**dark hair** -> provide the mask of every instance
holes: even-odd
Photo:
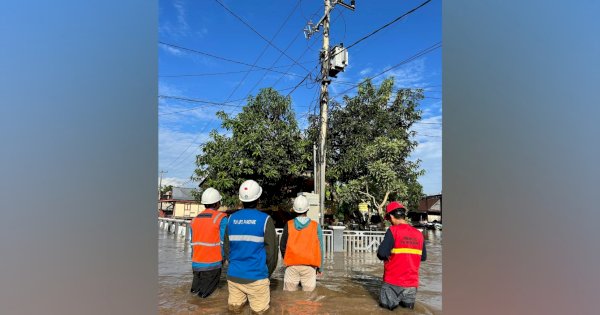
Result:
[[[258,198],[257,200],[249,202],[242,202],[244,208],[257,208],[258,202]]]
[[[204,207],[207,209],[211,208],[212,209],[218,210],[218,206],[220,202],[215,202],[217,203],[209,204],[204,204]]]
[[[389,215],[390,215],[397,219],[405,219],[406,217],[406,213],[405,209],[401,208],[399,208],[389,213]]]

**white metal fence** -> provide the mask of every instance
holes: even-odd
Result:
[[[343,233],[343,250],[348,253],[361,252],[376,252],[384,237],[386,231],[363,231],[345,230]],[[167,218],[158,218],[159,228],[163,229],[187,240],[189,240],[190,234],[190,224],[191,220],[187,220]],[[322,230],[323,234],[324,252],[328,254],[334,252],[334,241],[333,230],[326,230]],[[279,242],[282,233],[284,229],[278,228],[276,232]]]
[[[344,248],[346,252],[376,252],[383,239],[386,232],[384,231],[358,231],[348,230],[343,232],[343,238]]]
[[[322,230],[323,238],[323,252],[325,253],[329,253],[333,252],[333,231],[331,230]],[[280,242],[280,239],[283,232],[283,228],[277,228],[276,231],[278,242]]]
[[[190,237],[190,226],[191,220],[176,219],[168,218],[158,218],[159,228],[166,230],[170,233],[173,233],[178,236],[183,237],[188,241]]]

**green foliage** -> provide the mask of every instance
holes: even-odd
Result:
[[[291,108],[291,100],[281,95],[271,88],[261,90],[256,97],[250,97],[247,104],[236,117],[231,117],[222,111],[217,114],[222,121],[222,126],[228,134],[219,134],[215,129],[210,134],[212,139],[201,146],[202,154],[197,156],[197,166],[193,178],[197,180],[203,180],[202,188],[212,187],[220,191],[223,196],[223,204],[231,206],[238,204],[237,191],[242,182],[249,179],[256,180],[263,188],[261,203],[264,207],[284,203],[286,198],[295,197],[303,180],[302,174],[309,166],[309,162],[312,157],[311,145],[302,136]]]
[[[163,195],[167,193],[168,192],[172,191],[173,186],[171,185],[165,185],[167,186],[162,186],[161,189],[161,195]]]
[[[391,198],[405,202],[410,209],[416,209],[423,189],[416,179],[425,172],[419,169],[420,161],[409,161],[410,153],[416,148],[417,142],[410,139],[413,133],[410,129],[413,123],[421,119],[421,113],[417,108],[423,97],[423,89],[398,89],[395,93],[393,78],[388,78],[377,88],[369,79],[360,85],[356,96],[352,97],[344,96],[344,105],[336,102],[330,103],[331,108],[328,129],[327,181],[336,186],[337,202],[344,204],[356,204],[362,201],[368,202],[380,211]],[[318,137],[318,117],[314,116],[310,118],[311,125],[307,132],[310,139],[315,142]]]

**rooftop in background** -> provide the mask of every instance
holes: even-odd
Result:
[[[197,191],[197,190],[193,188],[173,187],[171,200],[176,200],[191,201],[195,200],[193,193],[193,191]]]

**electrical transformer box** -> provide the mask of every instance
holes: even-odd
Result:
[[[308,217],[312,220],[319,222],[319,195],[317,194],[305,192],[302,192],[297,194],[298,196],[302,195],[306,197],[308,199],[309,203],[309,210],[307,214]]]
[[[343,71],[348,64],[348,51],[342,46],[334,46],[331,51],[330,65],[329,70],[329,76],[335,77],[338,73]]]

